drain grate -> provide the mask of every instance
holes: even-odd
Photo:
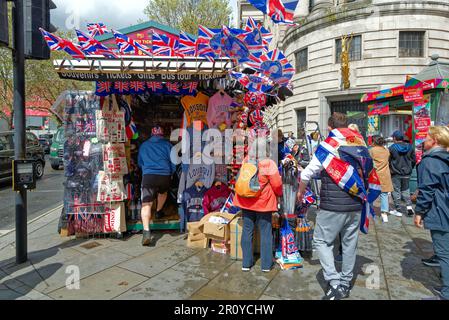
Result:
[[[99,243],[94,241],[95,242],[91,242],[80,246],[81,247],[88,250],[91,249],[101,246],[102,244]]]

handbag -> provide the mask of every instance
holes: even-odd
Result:
[[[119,174],[108,174],[103,171],[98,172],[98,185],[97,202],[116,202],[126,200],[128,197],[123,181],[123,176]]]
[[[117,143],[113,144],[109,143],[104,145],[103,146],[103,152],[104,172],[111,174],[120,174],[124,175],[128,174],[128,166],[125,147],[124,143]]]
[[[105,213],[103,216],[103,233],[113,233],[118,232],[122,233],[127,231],[126,220],[125,213],[126,215],[124,203],[119,203],[115,204],[111,204],[105,207]]]
[[[122,143],[126,142],[126,136],[125,113],[119,110],[119,107],[115,95],[112,95],[109,99],[105,99],[105,102],[100,110],[96,110],[96,134],[99,141],[105,142],[118,143]],[[112,100],[112,109],[106,111],[105,105],[109,104],[110,106]]]

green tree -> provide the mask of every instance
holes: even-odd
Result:
[[[144,11],[148,18],[155,21],[192,34],[197,34],[198,30],[198,25],[203,25],[210,28],[220,28],[224,25],[228,25],[232,10],[229,5],[229,0],[150,0]]]

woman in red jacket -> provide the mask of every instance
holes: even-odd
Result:
[[[273,160],[269,159],[269,154],[267,146],[266,139],[259,138],[253,142],[249,158],[258,158],[258,175],[261,191],[258,197],[250,198],[245,198],[235,194],[234,204],[242,209],[243,217],[243,229],[241,242],[243,258],[242,271],[249,271],[254,264],[253,249],[253,237],[255,225],[258,225],[260,234],[261,262],[261,267],[263,272],[269,272],[273,265],[272,232],[272,213],[278,211],[278,204],[277,197],[282,196],[282,181],[276,164]]]

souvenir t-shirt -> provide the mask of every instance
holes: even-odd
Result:
[[[231,191],[226,185],[222,184],[221,185],[213,186],[205,193],[203,203],[202,201],[204,213],[206,215],[211,212],[217,212],[221,210],[229,196]]]
[[[207,113],[209,98],[208,96],[200,92],[194,97],[192,96],[186,96],[181,99],[181,102],[185,112],[187,122],[187,126],[191,126],[194,121],[200,121],[207,125]]]
[[[188,166],[188,170],[182,172],[179,186],[178,191],[178,203],[182,203],[183,199],[183,192],[187,189],[194,185],[198,180],[201,180],[206,188],[210,188],[214,180],[215,174],[215,166],[212,161],[211,165],[203,161],[198,161],[199,163],[192,158]]]
[[[225,93],[218,92],[209,99],[207,114],[207,123],[210,128],[216,128],[220,126],[223,122],[227,127],[231,127],[231,120],[229,110],[230,107],[233,102],[233,100],[229,95]]]
[[[183,206],[184,212],[188,222],[193,222],[200,221],[204,215],[203,204],[202,206],[204,196],[207,190],[204,186],[200,187],[194,185],[184,191],[183,196]]]

